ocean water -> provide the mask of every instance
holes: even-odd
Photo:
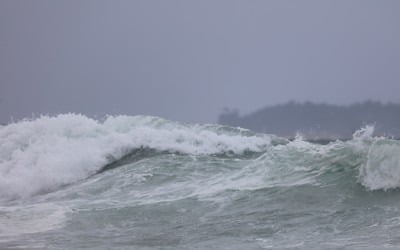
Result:
[[[299,137],[291,141],[271,135],[254,133],[247,130],[216,125],[185,124],[147,116],[111,116],[101,121],[75,114],[65,114],[52,117],[45,116],[32,120],[26,120],[0,127],[0,249],[400,249],[400,142],[389,138],[373,137],[373,127],[364,127],[354,133],[353,139],[346,141],[333,141],[324,145],[308,142]]]

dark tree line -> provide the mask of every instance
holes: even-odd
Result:
[[[249,114],[241,116],[237,110],[232,110],[226,109],[219,117],[219,123],[224,125],[237,126],[250,129],[254,131],[279,135],[279,136],[292,137],[298,132],[310,138],[350,138],[355,131],[365,125],[375,125],[375,131],[377,135],[383,135],[396,137],[400,137],[400,104],[390,103],[384,104],[380,102],[370,101],[346,106],[342,106],[323,104],[317,104],[309,102],[301,103],[291,102],[279,105],[267,107]]]

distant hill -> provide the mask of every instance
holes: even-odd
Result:
[[[227,109],[219,116],[218,121],[222,125],[237,126],[250,129],[254,131],[279,135],[285,137],[293,137],[299,132],[309,139],[350,138],[355,131],[365,125],[375,125],[375,134],[395,137],[400,139],[400,104],[389,103],[385,104],[373,101],[368,101],[347,106],[341,106],[325,104],[319,104],[308,102],[302,103],[290,102],[285,104],[267,107],[246,115],[240,116],[238,111]]]

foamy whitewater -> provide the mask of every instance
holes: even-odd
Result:
[[[75,114],[65,114],[52,117],[46,116],[31,120],[25,120],[0,127],[0,249],[400,249],[400,141],[373,135],[373,127],[368,126],[354,132],[353,139],[346,141],[333,141],[324,145],[308,142],[300,137],[290,140],[271,135],[254,133],[248,130],[217,125],[185,124],[147,116],[110,116],[101,121]]]

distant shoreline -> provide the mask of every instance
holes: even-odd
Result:
[[[299,133],[308,139],[315,140],[324,140],[340,138],[351,139],[354,132],[366,125],[373,125],[375,129],[374,135],[390,137],[396,138],[400,138],[400,104],[392,103],[384,103],[373,101],[366,101],[366,102],[343,106],[327,104],[320,104],[308,102],[302,103],[290,102],[283,104],[273,106],[269,106],[245,115],[240,115],[238,110],[234,109],[225,109],[222,114],[218,117],[218,123],[224,125],[246,128],[256,132],[272,134],[287,138],[293,138]]]

